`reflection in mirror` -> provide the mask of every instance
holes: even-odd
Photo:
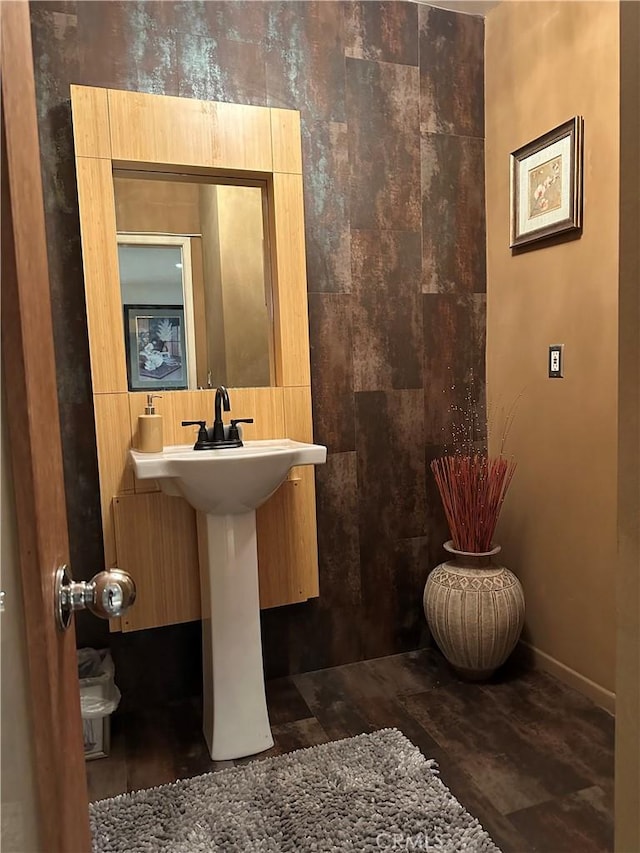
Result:
[[[271,298],[265,236],[263,187],[204,183],[184,178],[180,181],[120,171],[114,175],[120,278],[129,390],[143,390],[218,387],[256,387],[272,385],[272,347]]]
[[[130,390],[181,389],[197,387],[195,343],[196,339],[193,304],[193,292],[190,255],[190,238],[152,235],[118,235],[118,249],[121,296],[123,306],[128,384]]]

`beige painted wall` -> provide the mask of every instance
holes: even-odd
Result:
[[[199,185],[195,183],[114,177],[114,186],[116,206],[116,223],[118,231],[174,233],[179,234],[200,234],[199,199]]]
[[[626,177],[621,183],[620,212],[620,300],[619,421],[619,560],[618,583],[618,637],[616,685],[616,852],[640,851],[640,666],[640,306],[640,98],[640,3],[624,1],[621,5],[621,173]]]
[[[217,186],[219,238],[223,309],[226,334],[225,338],[227,382],[232,387],[270,386],[271,382],[269,352],[270,325],[265,306],[265,266],[262,199],[262,191],[260,187]]]
[[[205,300],[208,358],[208,365],[211,365],[211,382],[213,387],[229,384],[227,374],[224,315],[222,295],[222,279],[219,236],[218,205],[217,186],[202,184],[199,188],[199,207],[203,244],[203,264],[205,287]]]
[[[502,2],[486,17],[486,164],[488,267],[487,379],[489,402],[508,405],[522,393],[507,447],[519,463],[498,532],[506,562],[523,581],[528,605],[524,639],[543,653],[539,661],[612,708],[615,673],[615,584],[616,580],[618,341],[619,57],[618,4],[609,2]],[[577,114],[585,116],[584,227],[581,239],[516,255],[509,250],[509,152]],[[548,345],[565,343],[565,379],[547,379]]]

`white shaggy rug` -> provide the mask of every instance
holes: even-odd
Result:
[[[397,729],[386,729],[213,773],[92,803],[90,809],[94,853],[206,853],[217,850],[226,853],[333,851],[440,851],[448,853],[501,853],[477,821],[463,808],[439,779],[435,762],[427,760]]]

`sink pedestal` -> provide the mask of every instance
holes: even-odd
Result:
[[[142,479],[156,479],[165,493],[184,497],[198,512],[198,529],[203,629],[204,733],[213,760],[234,759],[264,751],[273,745],[266,704],[261,642],[255,510],[272,495],[296,466],[322,464],[326,461],[327,447],[286,439],[246,441],[242,447],[195,451],[192,446],[168,446],[160,453],[129,452],[136,476]]]
[[[203,626],[203,732],[213,761],[239,758],[269,749],[273,744],[266,702],[261,639],[255,510],[241,514],[225,515],[198,514],[198,530]]]

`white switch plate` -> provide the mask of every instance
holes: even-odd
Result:
[[[563,378],[564,361],[563,356],[564,345],[562,343],[558,345],[551,345],[549,348],[548,372],[549,378]]]

